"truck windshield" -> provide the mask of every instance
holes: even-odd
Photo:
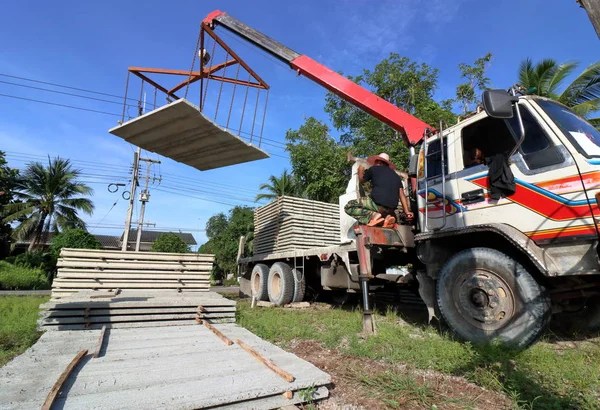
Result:
[[[555,122],[563,131],[579,151],[587,157],[600,157],[600,132],[584,119],[579,116],[564,106],[548,100],[536,99],[536,101],[542,108]]]

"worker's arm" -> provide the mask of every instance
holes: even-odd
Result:
[[[404,193],[404,192],[403,188],[400,188],[399,193],[400,200],[405,214],[407,219],[407,220],[412,221],[414,217],[413,213],[410,209],[408,201]]]
[[[359,166],[358,171],[358,176],[360,183],[364,184],[372,179],[371,169],[369,168],[365,170],[362,166]]]

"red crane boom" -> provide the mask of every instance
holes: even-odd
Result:
[[[216,10],[207,15],[201,24],[211,27],[222,26],[287,64],[293,69],[366,112],[401,133],[406,144],[411,146],[419,143],[422,139],[426,130],[433,128],[429,125],[334,71],[305,55],[301,55],[260,32],[248,26],[224,12]]]

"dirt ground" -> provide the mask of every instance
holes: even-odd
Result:
[[[308,361],[332,376],[329,399],[318,403],[318,409],[325,410],[341,409],[345,410],[382,409],[398,408],[405,409],[475,409],[496,410],[512,408],[512,403],[507,397],[480,387],[459,377],[448,376],[437,372],[409,369],[406,365],[387,363],[365,358],[343,355],[336,351],[327,349],[318,342],[302,340],[293,343],[286,349]],[[392,403],[385,394],[386,387],[371,388],[356,377],[357,372],[364,376],[376,378],[379,373],[391,371],[410,376],[416,383],[411,388],[411,394],[394,398]],[[425,389],[427,398],[423,399],[423,393],[419,394],[421,386]]]

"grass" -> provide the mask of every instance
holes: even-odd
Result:
[[[41,333],[36,330],[36,323],[39,313],[39,305],[49,300],[49,296],[0,296],[0,366],[2,366],[14,357],[20,354],[36,342]]]
[[[50,283],[48,282],[47,275],[43,273],[40,269],[32,269],[13,265],[4,261],[0,261],[0,290],[35,290],[50,289]]]
[[[518,409],[596,409],[600,407],[600,339],[593,339],[577,344],[576,348],[561,349],[557,344],[543,340],[525,351],[514,351],[495,345],[477,346],[457,341],[450,336],[429,326],[409,324],[392,311],[377,317],[377,335],[364,339],[357,334],[361,331],[361,313],[357,310],[327,309],[293,310],[277,308],[267,309],[250,309],[247,301],[238,301],[238,323],[264,338],[284,346],[293,340],[304,339],[319,341],[327,347],[352,356],[369,358],[392,363],[405,363],[417,369],[441,371],[446,374],[460,376],[485,388],[505,393]],[[410,400],[417,400],[425,406],[430,402],[428,390],[418,391],[414,382],[401,375],[390,373],[384,373],[374,378],[355,375],[362,384],[377,386],[399,386],[392,389],[380,389],[381,399],[393,409],[401,391],[410,392]]]

